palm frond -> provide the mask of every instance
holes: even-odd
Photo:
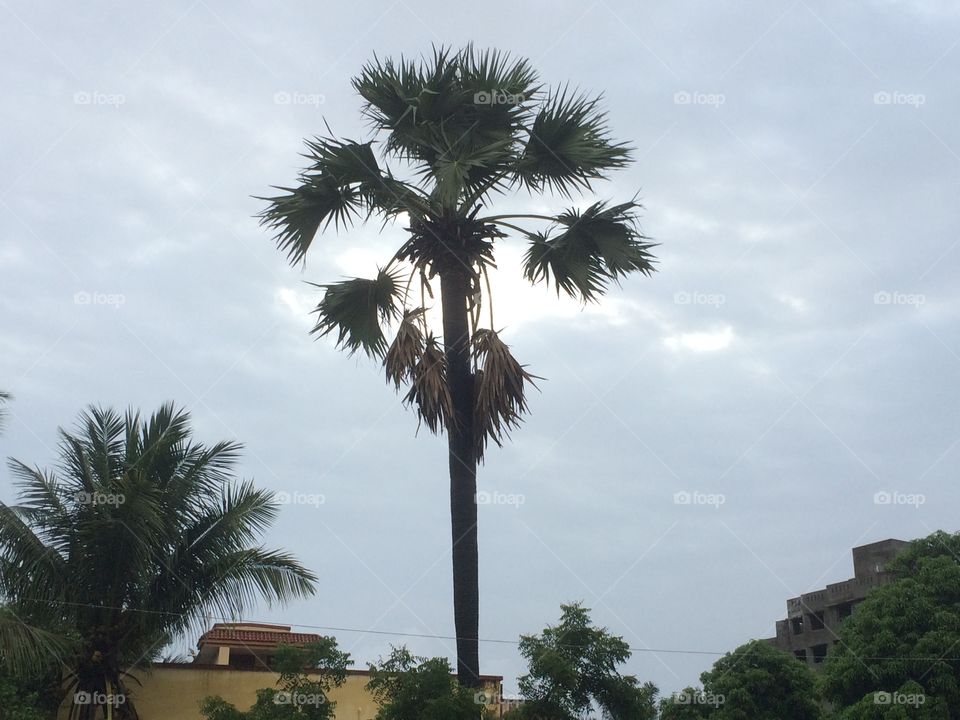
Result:
[[[74,647],[74,643],[65,636],[30,623],[9,608],[0,606],[0,671],[8,672],[19,676],[42,676],[45,671],[64,662]]]
[[[477,52],[469,46],[456,54],[444,48],[435,49],[432,56],[417,63],[401,58],[399,62],[374,60],[366,65],[353,84],[366,103],[364,111],[376,130],[386,132],[385,149],[413,163],[417,174],[436,200],[447,208],[454,207],[461,196],[481,195],[494,189],[502,189],[510,182],[524,135],[523,126],[529,115],[528,103],[539,90],[535,73],[525,59],[516,60],[496,51]]]
[[[213,610],[217,613],[229,617],[238,617],[262,598],[270,605],[296,598],[308,597],[316,591],[317,576],[301,565],[288,553],[280,551],[269,551],[256,546],[218,555],[215,561],[206,563],[199,573],[191,577],[191,582],[202,602],[191,607],[185,618],[200,616]]]
[[[431,333],[425,338],[423,351],[414,369],[409,391],[403,400],[409,405],[415,406],[420,421],[425,423],[432,433],[437,434],[442,429],[448,427],[454,417],[453,403],[446,377],[446,362],[444,353],[437,340]]]
[[[274,231],[278,248],[286,253],[292,265],[303,261],[318,231],[328,228],[331,223],[337,228],[349,226],[356,219],[378,213],[388,220],[402,212],[408,212],[415,216],[424,214],[427,210],[423,195],[411,186],[396,179],[387,171],[381,169],[370,143],[360,143],[350,140],[318,137],[306,142],[308,152],[304,155],[312,164],[300,177],[300,183],[296,188],[276,187],[285,194],[260,199],[269,202],[268,207],[259,214],[261,224]]]
[[[285,194],[258,199],[265,200],[271,204],[260,214],[261,224],[275,231],[275,241],[279,249],[286,253],[290,264],[297,264],[303,260],[321,225],[325,228],[332,222],[338,227],[346,224],[362,211],[361,199],[355,189],[340,187],[333,178],[322,174],[305,174],[299,187],[292,188],[276,186]]]
[[[639,272],[647,276],[655,272],[655,260],[649,249],[656,246],[639,231],[637,211],[641,206],[632,201],[607,208],[603,202],[597,202],[582,212],[575,209],[564,212],[554,219],[560,231],[553,239],[542,233],[530,234],[531,244],[525,256],[524,276],[533,283],[553,278],[558,293],[562,290],[569,295],[585,302],[597,300],[611,282],[618,282],[620,278],[631,272]]]
[[[0,595],[6,598],[38,597],[44,600],[61,596],[68,580],[65,559],[58,552],[44,544],[41,538],[17,509],[0,503]]]
[[[384,358],[384,368],[388,383],[392,382],[397,390],[405,383],[413,380],[416,366],[424,351],[425,341],[421,326],[425,308],[417,308],[412,310],[405,311],[395,337]]]
[[[517,427],[528,408],[526,398],[527,384],[534,385],[534,378],[511,354],[509,348],[494,330],[480,329],[475,332],[471,342],[474,358],[477,368],[475,380],[474,429],[478,459],[482,458],[487,443],[491,440],[500,446],[506,433]]]
[[[352,354],[360,350],[373,357],[383,358],[388,346],[381,325],[400,317],[400,305],[404,291],[399,272],[380,271],[375,279],[355,278],[325,285],[317,285],[325,290],[324,296],[314,311],[317,315],[317,322],[311,332],[321,338],[336,331],[338,346],[347,350]]]
[[[612,142],[606,124],[606,114],[599,108],[599,99],[589,99],[566,88],[546,100],[529,127],[529,137],[518,164],[517,179],[532,190],[540,191],[546,188],[568,195],[575,189],[589,190],[591,181],[604,178],[608,171],[626,166],[630,160],[630,150],[626,145]]]

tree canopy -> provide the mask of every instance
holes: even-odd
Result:
[[[664,700],[661,705],[661,720],[679,720],[698,718],[713,720],[818,720],[822,717],[814,673],[807,665],[763,640],[754,640],[739,647],[716,661],[712,668],[701,675],[702,689],[688,688]]]
[[[488,699],[483,692],[461,686],[453,675],[449,661],[442,657],[430,658],[414,656],[404,647],[393,648],[389,656],[378,663],[370,666],[370,678],[367,687],[380,707],[375,720],[475,720],[480,715]]]
[[[275,688],[265,688],[258,691],[255,704],[248,711],[241,711],[220,696],[205,697],[201,705],[201,711],[207,720],[329,720],[335,717],[336,703],[328,697],[331,689],[342,686],[346,679],[348,666],[352,664],[349,654],[340,651],[334,638],[328,637],[301,647],[283,645],[277,648],[272,667],[279,675]]]
[[[837,716],[843,720],[860,720],[902,717],[960,719],[960,561],[960,534],[936,533],[915,541],[886,567],[897,579],[873,589],[841,627],[838,643],[830,651],[823,670],[824,697],[842,709]]]
[[[519,679],[519,687],[525,702],[510,716],[516,720],[574,720],[598,706],[606,717],[615,720],[652,720],[656,715],[656,688],[650,683],[641,684],[634,676],[621,674],[618,668],[632,656],[629,646],[622,638],[592,624],[589,610],[579,604],[561,605],[561,617],[558,625],[546,627],[541,634],[521,636],[520,651],[528,664],[530,671]]]

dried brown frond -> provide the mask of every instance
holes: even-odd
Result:
[[[421,329],[421,318],[426,309],[419,308],[405,311],[396,335],[387,352],[384,359],[384,365],[387,381],[395,384],[395,389],[399,390],[402,385],[413,381],[416,366],[423,354],[425,345],[423,333]]]
[[[443,350],[433,335],[429,333],[425,339],[422,353],[413,370],[410,389],[404,399],[407,404],[415,405],[420,421],[426,423],[431,432],[435,434],[447,427],[454,417],[453,404],[446,377],[446,362]]]
[[[505,434],[519,425],[523,414],[527,412],[526,389],[528,383],[536,387],[533,376],[513,357],[507,345],[501,341],[497,333],[492,330],[481,329],[474,333],[472,340],[473,351],[477,370],[474,384],[475,394],[474,427],[477,458],[481,459],[489,439],[501,446]]]

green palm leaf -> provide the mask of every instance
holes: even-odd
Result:
[[[318,321],[311,332],[321,337],[336,332],[338,345],[352,354],[360,350],[371,356],[382,358],[386,352],[387,344],[382,325],[400,317],[399,305],[404,294],[399,273],[380,270],[374,279],[355,278],[325,285],[314,285],[325,290],[324,296],[315,310]]]
[[[463,194],[480,194],[509,183],[521,148],[521,130],[529,115],[528,104],[539,91],[536,74],[525,59],[516,60],[496,51],[478,52],[469,46],[456,54],[444,48],[436,49],[430,61],[413,62],[402,59],[397,63],[375,59],[364,67],[354,86],[366,102],[364,111],[376,130],[386,132],[385,149],[413,163],[423,186],[446,208],[452,207]]]
[[[649,250],[655,246],[639,231],[637,211],[641,206],[633,201],[607,208],[603,202],[597,202],[582,212],[575,209],[566,211],[554,219],[559,232],[553,239],[542,233],[530,234],[531,244],[525,256],[524,274],[532,283],[553,279],[557,289],[583,301],[596,301],[612,281],[616,282],[628,273],[636,271],[649,276],[654,270],[654,259]]]
[[[630,149],[624,144],[611,142],[606,124],[606,114],[599,109],[599,99],[588,99],[565,88],[545,102],[534,118],[529,130],[529,137],[519,160],[516,177],[523,184],[536,192],[548,188],[568,195],[575,189],[590,189],[590,181],[604,178],[610,170],[626,166],[630,160]]]
[[[428,210],[423,195],[407,184],[399,181],[380,169],[371,144],[330,138],[317,138],[307,142],[308,152],[305,156],[313,163],[300,177],[300,184],[294,188],[276,187],[285,194],[264,198],[270,205],[259,215],[262,224],[274,231],[278,248],[286,253],[292,265],[303,260],[317,232],[333,223],[335,228],[348,227],[359,217],[368,217],[377,212],[387,220],[404,211],[419,216]]]
[[[0,669],[21,676],[40,676],[53,664],[64,662],[74,647],[74,643],[63,635],[25,622],[10,608],[0,606]]]

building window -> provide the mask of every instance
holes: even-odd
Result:
[[[842,622],[844,620],[849,617],[852,613],[854,605],[852,602],[848,602],[842,604],[838,606],[837,610],[838,620]]]
[[[805,663],[807,658],[805,649],[794,650],[794,656],[800,661]]]
[[[820,644],[812,647],[813,661],[815,664],[822,663],[826,657],[828,648],[828,644]]]
[[[825,628],[824,619],[824,611],[817,611],[809,615],[810,627],[811,630],[819,630]]]
[[[803,634],[804,626],[803,615],[791,618],[791,628],[794,635]]]

